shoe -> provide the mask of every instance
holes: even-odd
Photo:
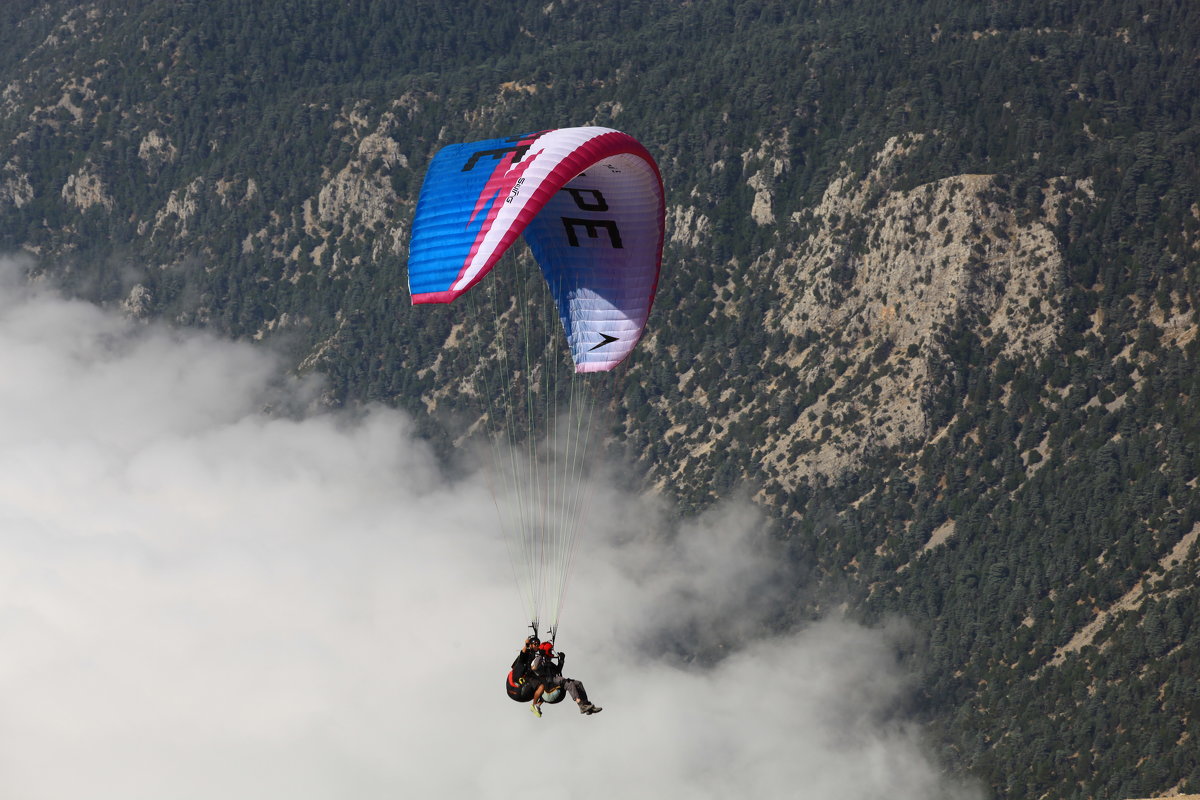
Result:
[[[587,715],[598,713],[603,710],[602,708],[589,703],[580,703],[580,713]]]
[[[542,712],[541,712],[539,704],[535,702],[531,704],[531,712],[538,718],[542,717]]]

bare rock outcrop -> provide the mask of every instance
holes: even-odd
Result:
[[[889,447],[930,435],[921,407],[931,379],[931,365],[943,357],[941,334],[965,319],[986,344],[998,337],[1001,355],[1015,357],[1042,351],[1058,333],[1062,322],[1058,296],[1062,257],[1053,234],[1042,219],[1019,221],[998,178],[990,175],[956,175],[903,191],[886,191],[886,176],[893,160],[903,156],[906,144],[894,138],[876,157],[874,170],[862,181],[840,178],[832,182],[819,205],[809,212],[817,232],[776,264],[774,282],[783,300],[766,324],[784,328],[796,341],[820,343],[786,354],[804,384],[831,380],[828,388],[789,429],[764,446],[763,457],[785,482],[790,472],[834,474],[856,463],[874,447]],[[815,448],[794,446],[797,441],[818,443]],[[860,365],[855,370],[843,369],[842,364]]]
[[[83,166],[75,173],[69,176],[61,191],[61,195],[64,200],[83,211],[98,205],[108,211],[112,210],[114,201],[107,191],[99,172],[94,165],[89,162]]]
[[[334,239],[372,237],[375,255],[383,251],[398,253],[402,248],[406,229],[401,221],[403,215],[396,213],[402,202],[392,185],[391,174],[394,170],[410,168],[408,159],[388,132],[399,121],[394,113],[388,112],[383,115],[375,129],[365,134],[360,132],[366,121],[351,115],[347,120],[348,138],[356,140],[355,154],[336,174],[332,174],[316,195],[303,202],[302,215],[304,234],[323,241],[314,251],[313,257],[316,261]]]
[[[0,209],[7,205],[20,209],[34,198],[34,190],[26,174],[20,170],[16,164],[10,161],[0,168]]]
[[[965,332],[990,347],[998,359],[1022,360],[1046,351],[1062,329],[1061,288],[1063,257],[1051,227],[1073,188],[1060,178],[1041,188],[1045,207],[1032,209],[1015,201],[1000,175],[958,174],[913,187],[895,187],[895,175],[906,174],[901,163],[922,140],[920,136],[890,139],[859,175],[844,167],[815,206],[776,222],[770,185],[788,167],[785,141],[768,142],[760,151],[743,154],[743,168],[758,194],[752,212],[759,225],[784,227],[779,244],[732,274],[728,285],[714,287],[715,300],[705,324],[736,329],[763,342],[762,348],[739,348],[721,392],[711,392],[712,380],[693,380],[697,368],[684,371],[678,380],[683,402],[658,404],[669,425],[664,438],[684,454],[658,480],[685,483],[718,468],[726,451],[735,447],[760,468],[761,492],[785,494],[811,478],[835,478],[884,450],[904,447],[937,436],[925,414],[928,402],[954,368],[948,342]],[[671,210],[673,238],[687,244],[703,231],[695,212],[683,205]],[[752,287],[754,315],[746,317]]]

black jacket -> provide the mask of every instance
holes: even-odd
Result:
[[[536,651],[532,651],[522,650],[512,664],[512,674],[514,681],[520,682],[530,674],[531,670],[531,663],[536,655]]]

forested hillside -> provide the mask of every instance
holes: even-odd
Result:
[[[622,378],[612,443],[688,515],[741,492],[751,494],[810,581],[778,615],[779,625],[801,625],[836,601],[862,619],[908,618],[924,641],[910,657],[921,678],[921,707],[950,770],[981,777],[996,798],[1122,798],[1200,789],[1200,492],[1200,340],[1200,5],[1182,0],[855,1],[423,2],[268,0],[9,0],[0,7],[0,253],[29,253],[32,273],[139,318],[161,318],[279,347],[300,372],[324,372],[330,406],[380,401],[412,411],[430,440],[447,445],[446,410],[470,412],[452,386],[469,360],[436,357],[456,345],[449,310],[410,309],[404,271],[409,224],[425,166],[441,145],[543,128],[595,124],[633,133],[658,160],[667,190],[668,240],[658,298],[643,342]]]

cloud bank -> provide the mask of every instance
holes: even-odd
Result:
[[[402,413],[376,407],[360,414],[276,415],[263,409],[304,408],[313,387],[287,379],[269,352],[198,333],[142,324],[22,283],[12,261],[0,261],[0,796],[33,800],[393,798],[437,793],[443,797],[510,798],[545,789],[562,798],[690,797],[974,798],[974,790],[946,782],[921,746],[920,733],[888,713],[910,689],[889,634],[830,620],[788,637],[753,640],[712,667],[685,666],[655,652],[656,644],[761,619],[783,586],[752,509],[731,504],[689,524],[674,537],[659,535],[655,502],[608,493],[576,566],[560,645],[569,652],[567,674],[584,680],[604,714],[583,718],[566,702],[539,720],[504,695],[500,684],[523,635],[521,609],[484,481],[449,482]]]

